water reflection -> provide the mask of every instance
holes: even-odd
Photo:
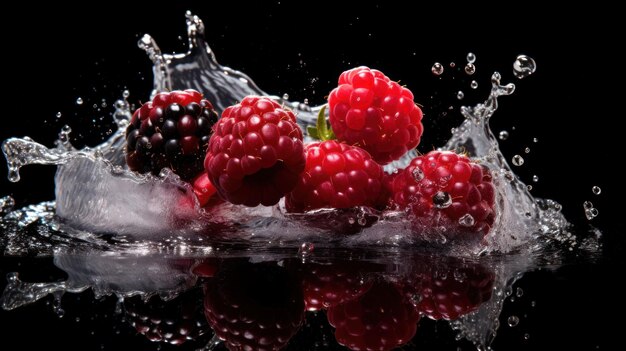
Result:
[[[423,252],[408,251],[318,250],[304,257],[289,249],[270,252],[226,251],[218,255],[194,254],[186,255],[125,254],[106,251],[75,252],[58,250],[54,254],[54,265],[67,273],[67,279],[55,282],[22,282],[17,273],[12,273],[2,297],[2,307],[8,310],[32,303],[52,293],[59,299],[63,293],[81,293],[88,289],[93,291],[95,305],[101,296],[116,295],[120,300],[118,308],[128,326],[135,329],[138,336],[154,342],[155,349],[162,343],[186,347],[225,348],[232,350],[266,350],[301,349],[304,342],[308,345],[342,345],[352,350],[391,350],[411,342],[420,326],[432,319],[448,323],[459,334],[479,346],[487,345],[497,327],[497,322],[507,290],[521,273],[533,266],[530,257],[507,257],[506,261],[489,258],[481,260]],[[328,331],[312,333],[312,329]]]

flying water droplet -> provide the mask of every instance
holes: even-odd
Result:
[[[56,117],[57,119],[62,117],[62,113],[61,112],[57,112],[56,115]]]
[[[289,95],[286,93],[284,93],[282,97],[283,100],[287,100],[289,99]]]
[[[130,94],[129,90],[124,90],[122,94],[123,98],[125,99],[129,97],[130,95]]]
[[[473,75],[475,73],[476,69],[475,65],[472,63],[467,63],[464,69],[466,74],[471,75]]]
[[[526,147],[524,150],[524,152],[527,154],[531,152],[529,151],[531,151],[529,147]]]
[[[532,180],[533,182],[537,182],[539,181],[539,177],[537,175],[533,175]]]
[[[432,200],[435,207],[439,209],[443,209],[449,207],[452,203],[452,199],[449,193],[440,191],[434,195]]]
[[[531,57],[524,55],[519,55],[513,64],[513,73],[518,79],[522,79],[531,75],[536,71],[536,65],[535,61]]]
[[[476,58],[475,54],[471,52],[468,53],[466,58],[468,63],[472,63],[473,64],[475,62]]]
[[[455,66],[455,62],[450,62],[449,66],[452,68],[456,67]]]
[[[519,323],[519,318],[517,316],[513,315],[509,317],[508,316],[507,322],[510,327],[514,327],[518,325]]]
[[[84,101],[83,100],[81,97],[78,97],[76,100],[76,104],[78,105],[82,105]]]
[[[472,80],[470,84],[471,89],[477,89],[478,85],[477,81],[476,80]]]
[[[508,131],[504,130],[503,130],[499,132],[499,139],[502,140],[507,140],[509,136],[509,135]]]
[[[462,91],[458,91],[456,97],[457,95],[457,99],[459,100],[462,100],[464,97],[464,93]]]
[[[524,159],[519,155],[514,155],[512,159],[512,161],[513,165],[518,166],[522,166],[524,163]]]
[[[585,201],[583,204],[585,215],[587,219],[587,220],[591,220],[598,216],[599,212],[593,205],[590,201]]]
[[[444,71],[444,67],[439,62],[435,62],[431,68],[432,73],[438,76],[442,74]]]
[[[593,194],[597,195],[601,194],[601,188],[598,186],[593,186],[592,189]]]

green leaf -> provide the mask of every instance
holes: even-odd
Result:
[[[316,123],[316,127],[311,126],[307,127],[307,131],[309,135],[313,138],[324,141],[327,140],[332,140],[336,138],[330,126],[326,120],[325,112],[327,105],[323,105],[319,112]]]

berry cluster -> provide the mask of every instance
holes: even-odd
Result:
[[[389,274],[382,265],[338,259],[316,261],[284,260],[280,263],[267,261],[255,263],[239,258],[225,259],[218,265],[213,262],[204,262],[200,271],[211,274],[198,274],[204,278],[204,312],[208,323],[229,350],[279,350],[285,348],[305,322],[305,310],[316,312],[320,316],[325,316],[333,328],[336,342],[352,350],[392,350],[409,342],[415,336],[420,318],[454,320],[476,310],[491,297],[495,275],[489,268],[473,261],[418,254],[407,258],[407,271],[401,275]]]
[[[448,237],[482,239],[495,223],[495,189],[489,169],[462,155],[448,151],[434,151],[413,159],[405,169],[393,174],[384,174],[383,165],[398,159],[418,145],[423,131],[421,109],[415,104],[412,92],[381,73],[363,66],[341,73],[337,86],[328,97],[329,127],[323,107],[320,111],[316,128],[308,129],[309,135],[321,141],[303,145],[303,133],[292,111],[268,97],[248,96],[239,103],[226,108],[219,120],[210,102],[203,99],[199,92],[191,90],[161,93],[136,111],[127,130],[127,162],[130,169],[138,172],[158,174],[162,168],[168,167],[191,184],[200,204],[204,206],[216,192],[221,199],[233,204],[254,207],[259,205],[273,206],[284,197],[287,212],[302,213],[320,208],[351,209],[363,206],[381,209],[407,210],[412,220],[423,228],[433,227],[442,228]]]

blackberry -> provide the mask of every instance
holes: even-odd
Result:
[[[189,181],[203,171],[203,163],[211,133],[213,125],[217,122],[218,116],[211,102],[202,98],[202,94],[194,90],[187,90],[162,93],[157,94],[152,101],[148,102],[136,110],[126,131],[127,150],[126,161],[130,169],[139,173],[150,173],[158,175],[163,168],[169,168],[184,180]]]

